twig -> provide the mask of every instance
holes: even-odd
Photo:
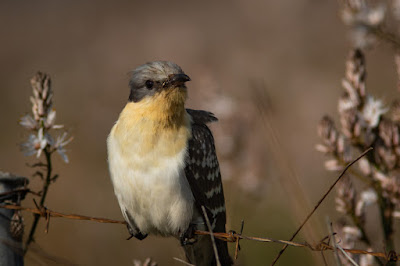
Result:
[[[37,196],[40,196],[40,193],[35,192],[27,188],[22,188],[20,189],[16,189],[11,191],[3,192],[5,193],[0,193],[0,197],[6,196],[14,194],[19,194],[19,193],[23,194],[30,193]]]
[[[336,180],[331,186],[328,190],[318,202],[315,206],[314,208],[308,215],[304,221],[299,227],[289,240],[292,241],[300,231],[309,219],[314,213],[327,196],[338,182],[344,175],[346,172],[350,167],[364,156],[370,151],[374,148],[371,147],[365,151],[357,158],[346,166],[342,172]],[[286,249],[288,246],[286,243],[272,263],[272,265],[276,265],[275,264]]]
[[[240,238],[237,238],[236,242],[235,253],[235,260],[237,260],[238,256],[238,251],[239,253],[240,247],[239,242]],[[240,235],[242,235],[244,227],[244,220],[241,221],[241,226]]]
[[[347,254],[348,253],[344,251],[344,249],[335,243],[334,244],[335,248],[339,249],[346,258],[355,266],[360,266]]]
[[[204,206],[201,206],[206,222],[207,226],[209,230],[213,246],[215,257],[217,265],[217,266],[221,266],[220,260],[219,259],[218,250],[216,246],[215,240],[212,228],[207,214],[206,210]]]
[[[332,223],[330,222],[329,217],[326,217],[326,221],[327,223],[328,229],[333,245],[335,257],[336,262],[338,266],[340,266],[342,265],[338,254],[337,249],[335,237],[332,227]]]

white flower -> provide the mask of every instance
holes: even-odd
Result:
[[[52,128],[54,129],[58,129],[63,128],[63,125],[57,125],[53,124],[55,123],[56,116],[56,112],[53,108],[48,114],[45,121],[45,127],[48,129]]]
[[[369,96],[364,106],[362,111],[362,115],[364,120],[371,128],[375,128],[378,124],[380,120],[381,115],[387,112],[388,109],[384,107],[382,101],[374,99],[372,96]]]
[[[24,127],[30,130],[33,130],[38,128],[38,124],[37,124],[36,120],[34,120],[28,113],[27,115],[23,116],[20,121],[19,123]]]
[[[68,163],[69,161],[68,157],[66,154],[66,150],[64,147],[73,140],[73,136],[67,139],[66,140],[67,134],[65,131],[61,136],[58,136],[56,141],[54,144],[54,146],[57,151],[60,155],[64,162]]]
[[[37,158],[39,158],[42,152],[46,147],[49,142],[48,143],[49,138],[43,134],[43,128],[40,128],[37,136],[33,134],[32,134],[28,137],[28,141],[22,144],[22,148],[26,156],[30,156],[36,153]]]

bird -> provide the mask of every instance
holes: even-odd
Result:
[[[210,235],[195,235],[194,230],[200,230],[218,232],[226,232],[226,209],[221,175],[212,133],[207,124],[218,120],[213,113],[201,110],[186,109],[185,105],[188,93],[186,82],[191,80],[177,64],[169,61],[154,61],[141,65],[132,71],[129,83],[130,92],[127,104],[122,110],[107,139],[108,162],[111,179],[117,200],[131,236],[141,240],[145,239],[149,234],[167,237],[171,236],[179,239],[184,249],[188,262],[198,266],[207,265],[233,265],[226,242],[216,239],[213,245]],[[207,217],[211,228],[207,227]]]

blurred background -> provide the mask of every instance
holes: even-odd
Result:
[[[31,110],[29,98],[31,91],[29,80],[39,70],[48,73],[52,79],[57,120],[55,124],[64,124],[74,139],[67,147],[70,163],[66,164],[56,156],[54,169],[61,176],[50,188],[46,206],[52,210],[121,220],[122,216],[109,177],[106,156],[106,137],[128,99],[129,71],[139,65],[152,60],[168,60],[178,63],[190,77],[188,107],[209,110],[220,118],[220,122],[212,125],[221,164],[228,215],[227,229],[239,231],[241,220],[245,220],[244,235],[287,239],[338,175],[323,168],[324,156],[313,148],[319,142],[315,127],[326,112],[336,118],[337,100],[340,95],[345,60],[350,47],[346,29],[339,16],[339,4],[335,1],[298,0],[290,1],[231,0],[227,1],[56,1],[0,1],[0,125],[0,169],[31,177],[34,171],[25,164],[35,162],[35,157],[27,158],[19,150],[28,133],[18,124],[19,119]],[[125,226],[52,218],[48,235],[42,220],[36,235],[36,243],[26,258],[27,265],[77,264],[82,265],[133,265],[133,260],[150,257],[161,265],[183,265],[172,258],[185,258],[177,240],[149,237],[141,242],[135,239],[127,241],[128,233]],[[380,48],[367,52],[367,91],[387,101],[398,96],[397,81],[392,50],[383,44]],[[327,216],[334,222],[338,217],[331,194],[296,240],[315,243],[328,234],[325,220]],[[240,265],[269,265],[280,249],[280,245],[241,241]],[[299,248],[289,248],[280,261],[280,265],[322,265],[321,255]],[[40,190],[40,178],[31,178],[32,190]],[[24,213],[28,232],[32,215]],[[33,205],[29,196],[23,205]]]

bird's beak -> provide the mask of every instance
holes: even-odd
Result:
[[[170,75],[169,76],[169,83],[175,85],[180,85],[185,83],[186,82],[192,80],[185,74],[172,74]]]

